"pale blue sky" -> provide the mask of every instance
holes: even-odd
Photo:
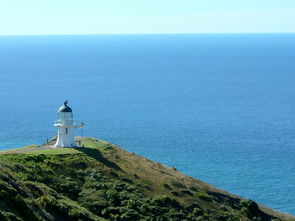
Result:
[[[270,33],[295,33],[295,0],[0,0],[0,35],[22,35],[45,34],[121,34],[135,33],[137,34],[144,33]]]

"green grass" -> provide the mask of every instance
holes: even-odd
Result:
[[[82,139],[81,141],[81,145],[79,146],[90,148],[98,149],[103,151],[112,149],[112,148],[116,146],[105,141],[96,139],[94,138],[85,138],[87,139]]]
[[[30,154],[34,155],[43,154],[75,154],[82,153],[79,150],[71,148],[50,148],[52,149],[38,150],[32,150],[29,152],[24,153],[26,154]]]

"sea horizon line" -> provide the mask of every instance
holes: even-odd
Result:
[[[206,32],[202,33],[71,33],[67,34],[63,33],[43,34],[0,34],[0,37],[22,37],[49,36],[97,36],[116,35],[125,35],[123,36],[130,35],[294,35],[295,33],[295,32],[224,32],[220,33],[216,32],[211,32],[205,33]]]

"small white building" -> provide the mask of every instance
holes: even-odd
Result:
[[[58,147],[75,147],[77,146],[75,142],[74,141],[74,129],[78,128],[73,118],[73,114],[72,110],[68,105],[67,107],[68,101],[65,101],[63,106],[61,106],[58,110],[58,119],[55,121],[54,126],[57,127],[57,140],[55,145],[53,146]]]

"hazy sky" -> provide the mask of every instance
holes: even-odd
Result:
[[[236,33],[295,32],[295,0],[0,0],[0,35],[55,34],[99,34],[128,33]]]

